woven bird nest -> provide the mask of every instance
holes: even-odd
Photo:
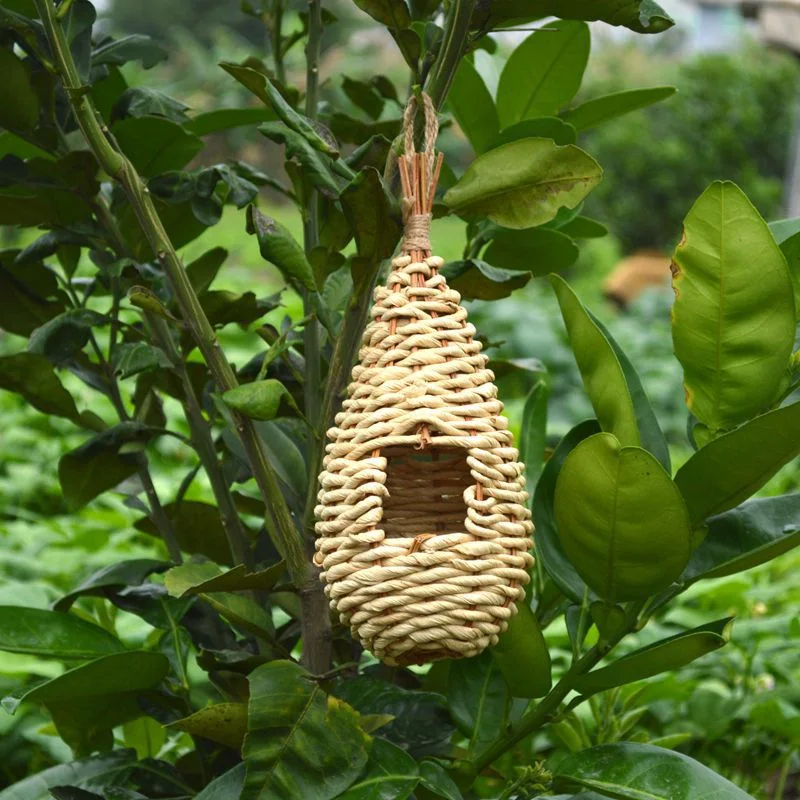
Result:
[[[532,525],[526,503],[524,473],[487,362],[459,296],[439,272],[444,260],[431,254],[429,235],[433,197],[442,161],[432,153],[437,131],[435,112],[426,95],[426,153],[416,154],[413,147],[413,100],[406,113],[406,149],[398,164],[403,188],[405,231],[402,254],[393,260],[387,286],[375,289],[375,302],[346,399],[331,431],[320,481],[315,560],[332,606],[364,646],[387,664],[406,665],[475,655],[497,642],[524,595],[529,576]]]

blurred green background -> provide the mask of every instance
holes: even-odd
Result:
[[[680,237],[682,219],[707,183],[718,178],[735,180],[769,221],[784,217],[800,86],[800,71],[795,56],[760,44],[744,20],[715,37],[700,36],[688,16],[686,24],[652,41],[594,27],[594,49],[581,99],[628,88],[674,83],[679,94],[664,103],[623,118],[583,137],[582,145],[603,165],[607,178],[588,200],[583,212],[608,226],[607,237],[587,241],[568,277],[578,293],[608,327],[638,369],[678,465],[689,456],[680,368],[673,355],[670,328],[669,252]],[[800,623],[795,619],[800,590],[792,577],[800,556],[791,554],[748,574],[707,582],[685,594],[663,622],[695,625],[712,615],[737,614],[735,642],[706,667],[704,661],[677,675],[665,675],[647,686],[648,711],[665,735],[686,735],[688,752],[747,787],[760,762],[773,765],[777,757],[791,759],[800,744]],[[113,560],[151,556],[160,545],[131,526],[140,513],[109,492],[75,516],[66,514],[57,479],[57,459],[85,438],[68,422],[32,411],[17,395],[0,392],[0,603],[46,607],[80,577]],[[263,28],[246,3],[195,0],[192,4],[147,0],[114,0],[106,5],[104,23],[109,31],[148,33],[166,44],[172,56],[146,74],[136,63],[123,68],[128,84],[153,86],[183,101],[194,112],[249,105],[252,98],[216,65],[219,60],[239,61],[264,52]],[[551,386],[548,435],[552,445],[575,423],[592,415],[547,282],[536,281],[503,302],[470,304],[470,312],[493,357],[540,359],[548,370]],[[344,24],[329,29],[324,42],[322,97],[344,103],[341,77],[366,78],[381,72],[395,81],[401,99],[406,92],[404,68],[395,48],[351,2],[325,3]],[[278,277],[259,257],[256,239],[245,234],[244,214],[228,207],[222,221],[182,251],[187,262],[215,245],[231,251],[219,286],[269,295],[279,287]],[[0,784],[69,756],[39,713],[29,710],[14,718],[0,713]],[[218,135],[202,154],[203,165],[239,157],[284,181],[281,153],[251,129],[244,128]],[[157,487],[170,497],[190,462],[191,453],[179,440],[164,436],[151,450]],[[9,689],[25,674],[51,675],[56,665],[22,655],[0,654],[0,688]],[[644,254],[655,271],[628,276],[623,307],[606,299],[607,283],[623,258]],[[435,221],[433,235],[436,252],[449,260],[462,257],[465,225],[454,218]],[[220,336],[232,362],[241,367],[258,349],[255,334],[228,326]],[[445,126],[440,144],[455,165],[466,166],[473,154],[455,125]],[[301,218],[275,194],[264,194],[262,206],[302,238]],[[497,36],[497,53],[476,55],[476,63],[490,85],[499,57],[524,33]],[[762,493],[785,493],[800,490],[800,467],[795,463],[778,474]],[[517,428],[524,399],[523,386],[503,386],[508,416]],[[283,306],[269,316],[274,325],[302,316],[298,298],[285,293]],[[62,378],[80,405],[103,402],[69,374]],[[150,635],[140,619],[116,612],[133,637]],[[25,341],[0,331],[0,353],[17,352]],[[0,228],[2,246],[25,245],[37,235],[31,230],[18,239]],[[565,631],[553,626],[546,631],[552,647],[568,649]],[[290,80],[305,69],[297,47],[287,62]],[[188,498],[209,498],[208,488],[199,477],[188,490]],[[302,28],[302,3],[287,18],[287,27]],[[170,421],[179,424],[179,409],[166,406]],[[647,629],[648,641],[664,633],[655,624]],[[385,109],[384,116],[398,116],[396,107]],[[348,43],[330,37],[334,28]]]

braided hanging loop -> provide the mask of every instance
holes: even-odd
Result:
[[[433,104],[425,94],[425,152],[413,152],[414,99],[405,115],[406,147],[398,162],[402,185],[405,232],[401,255],[394,259],[387,285],[376,289],[371,316],[344,404],[331,431],[320,481],[315,559],[332,606],[363,646],[387,664],[404,665],[475,655],[496,642],[523,599],[533,560],[530,554],[532,529],[523,472],[487,361],[458,295],[439,272],[444,260],[431,254],[430,238],[431,208],[442,160],[433,150],[438,130]]]

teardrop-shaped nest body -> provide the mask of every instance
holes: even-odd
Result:
[[[473,656],[495,643],[524,598],[532,562],[532,530],[523,469],[486,360],[459,296],[439,273],[444,261],[429,252],[430,211],[440,163],[432,160],[432,151],[415,155],[408,135],[405,155],[398,160],[404,193],[405,238],[402,255],[394,259],[387,285],[375,289],[375,301],[347,396],[330,432],[318,496],[315,559],[332,606],[362,645],[387,664],[402,665]],[[435,141],[435,113],[425,97],[428,142]],[[407,111],[407,132],[414,128]]]

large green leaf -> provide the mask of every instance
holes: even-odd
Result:
[[[511,142],[527,138],[540,138],[551,139],[558,145],[564,145],[575,144],[577,140],[577,133],[574,127],[560,118],[551,116],[525,120],[504,129],[492,138],[486,149],[490,150]]]
[[[32,608],[12,606],[0,606],[0,650],[11,652],[67,659],[88,659],[124,650],[123,644],[104,629],[71,614]]]
[[[553,219],[562,207],[574,209],[597,184],[602,176],[602,170],[593,158],[574,145],[558,146],[551,139],[537,138],[525,138],[505,144],[476,158],[459,181],[444,195],[444,203],[458,213],[485,215],[498,224],[508,228],[519,229],[541,225]]]
[[[0,84],[0,128],[22,133],[30,132],[36,127],[39,116],[39,98],[33,85],[29,67],[9,49],[0,46],[0,72],[3,76],[3,80]]]
[[[77,598],[85,595],[98,596],[104,596],[107,591],[125,587],[141,585],[152,573],[164,571],[170,566],[169,562],[151,559],[132,559],[114,563],[93,573],[70,592],[57,601],[53,606],[56,611],[67,611]]]
[[[214,562],[229,565],[231,557],[224,529],[220,520],[220,513],[217,507],[207,503],[185,500],[180,503],[165,504],[164,509],[172,524],[179,543],[184,552],[206,556]],[[159,536],[158,529],[149,517],[145,517],[134,523],[137,529],[154,536]]]
[[[800,401],[761,415],[738,428],[713,440],[692,455],[674,476],[688,507],[693,525],[700,525],[707,517],[727,511],[747,499],[765,484],[777,471],[800,453]]]
[[[133,34],[118,39],[106,40],[92,52],[92,64],[95,66],[108,64],[121,66],[130,61],[140,61],[145,70],[168,58],[168,52],[163,46],[152,38],[142,34]]]
[[[742,191],[732,182],[715,182],[700,196],[685,220],[683,237],[674,254],[673,281],[676,297],[671,315],[675,353],[683,367],[687,407],[713,434],[734,427],[775,404],[786,385],[787,369],[793,346],[796,323],[792,284],[786,261],[763,219]],[[754,280],[753,265],[758,264],[758,280]]]
[[[0,389],[16,392],[21,395],[35,408],[47,414],[59,416],[78,422],[80,417],[73,398],[64,387],[55,372],[49,360],[41,354],[23,352],[12,355],[0,356]]]
[[[520,452],[520,459],[525,465],[526,489],[529,495],[529,500],[533,498],[535,487],[544,466],[545,454],[547,443],[547,429],[548,403],[550,395],[550,384],[546,373],[542,373],[538,377],[536,382],[529,393],[524,404],[519,446]]]
[[[675,21],[653,0],[493,0],[491,6],[480,6],[476,12],[476,22],[486,24],[491,27],[510,26],[544,17],[557,16],[566,19],[592,21],[602,21],[612,25],[623,26],[640,33],[659,33],[673,26]]]
[[[460,293],[463,299],[497,300],[510,296],[514,291],[523,287],[530,281],[531,277],[528,273],[497,268],[480,259],[475,258],[462,261],[449,262],[441,272],[451,287]]]
[[[526,599],[518,604],[518,612],[509,622],[508,628],[499,638],[498,644],[491,649],[491,654],[505,681],[512,696],[530,698],[542,697],[549,692],[552,684],[550,653],[537,620]]]
[[[373,742],[365,771],[346,791],[338,796],[337,800],[404,800],[410,796],[419,782],[420,774],[416,761],[404,750],[382,738],[376,738]]]
[[[660,86],[651,88],[627,90],[614,93],[593,99],[563,113],[563,118],[580,132],[604,122],[656,103],[668,98],[675,94],[677,88],[670,86]]]
[[[186,166],[203,148],[202,140],[188,133],[178,124],[162,117],[129,117],[112,125],[112,132],[122,150],[140,174],[146,177],[151,177],[172,170],[179,170]]]
[[[171,723],[173,727],[190,734],[194,737],[201,737],[221,744],[233,750],[240,751],[247,729],[247,704],[241,703],[226,702],[209,705],[190,715]]]
[[[448,682],[448,704],[452,717],[462,731],[470,740],[470,752],[479,752],[497,738],[499,732],[504,730],[508,717],[510,701],[509,688],[491,654],[487,651],[473,658],[454,660],[450,666]]]
[[[620,800],[741,800],[754,800],[749,795],[707,767],[685,755],[656,746],[630,743],[601,745],[572,755],[559,763],[555,772],[553,788],[557,791],[587,789],[595,790],[602,795]]]
[[[781,496],[751,500],[733,509],[708,520],[706,537],[694,552],[682,577],[683,581],[692,582],[702,579],[722,577],[746,570],[764,563],[800,545],[800,493]]]
[[[124,786],[137,763],[135,751],[127,749],[111,752],[54,766],[24,779],[0,791],[0,800],[51,800],[50,788],[65,785],[79,787],[87,790],[102,791],[108,787]],[[221,797],[212,800],[223,800]]]
[[[327,696],[315,681],[296,664],[283,661],[274,661],[258,668],[250,674],[249,724],[243,752],[248,771],[241,800],[294,800],[299,797],[309,800],[331,800],[348,788],[361,772],[368,759],[368,738],[359,727],[359,716],[350,706],[335,697]]]
[[[312,291],[317,291],[313,270],[306,257],[304,250],[294,238],[289,230],[275,219],[263,215],[256,207],[251,205],[248,209],[247,224],[248,233],[256,235],[262,257],[277,267],[290,284]]]
[[[338,148],[332,136],[322,126],[299,113],[287,102],[266,75],[251,68],[222,61],[219,66],[257,96],[268,106],[272,108],[277,116],[290,128],[303,137],[314,150],[334,156],[338,156]]]
[[[563,465],[571,452],[582,442],[600,431],[600,427],[596,420],[588,420],[579,424],[566,434],[546,464],[537,485],[532,505],[535,530],[534,546],[536,555],[558,588],[576,603],[582,603],[588,588],[566,556],[557,527],[554,511],[556,485]]]
[[[609,665],[579,677],[575,684],[575,689],[583,694],[591,694],[651,677],[660,673],[679,669],[698,658],[722,647],[730,640],[733,618],[728,617],[676,635],[649,645],[614,661]]]
[[[80,508],[105,491],[113,488],[141,468],[141,452],[127,452],[127,449],[144,447],[158,432],[138,422],[123,422],[99,434],[78,448],[67,453],[61,457],[58,467],[59,479],[66,502],[73,509]]]
[[[550,279],[556,294],[566,326],[573,352],[583,379],[586,390],[603,430],[613,434],[624,446],[637,446],[641,444],[641,438],[632,397],[620,361],[605,334],[590,315],[570,286],[559,276],[553,275]]]
[[[205,136],[238,127],[249,126],[256,123],[265,122],[276,118],[276,114],[270,108],[222,108],[199,114],[191,119],[184,127],[191,133],[197,136]]]
[[[458,69],[447,97],[448,106],[463,132],[477,154],[489,149],[490,141],[499,133],[500,125],[494,101],[484,81],[470,60],[463,59]]]
[[[93,327],[101,327],[109,322],[109,318],[95,311],[85,308],[75,308],[67,311],[47,321],[32,333],[28,342],[28,351],[46,356],[55,365],[62,365],[78,353],[89,341]]]
[[[80,755],[96,749],[109,749],[113,742],[112,728],[143,714],[137,701],[138,694],[155,686],[163,680],[169,670],[169,662],[165,656],[159,653],[141,651],[128,651],[98,658],[15,696],[6,696],[2,702],[3,707],[12,714],[22,702],[44,705],[50,713],[61,737]]]
[[[412,22],[406,0],[354,0],[355,4],[377,21],[395,30],[408,28]]]
[[[580,253],[579,249],[570,237],[558,231],[544,228],[532,228],[525,230],[515,230],[499,229],[493,237],[482,258],[494,267],[510,270],[529,271],[536,277],[560,271],[574,264]]]
[[[497,92],[497,111],[502,129],[529,118],[553,115],[569,103],[579,89],[589,56],[591,39],[588,26],[583,22],[568,22],[561,21],[552,23],[533,33],[513,50],[501,74]]]
[[[555,517],[564,550],[585,582],[604,599],[615,602],[646,597],[664,589],[681,574],[691,555],[692,535],[687,509],[678,489],[655,457],[639,447],[624,446],[610,433],[599,433],[582,442],[572,451],[563,464],[555,493]]]
[[[769,223],[770,230],[786,259],[792,280],[794,291],[796,313],[800,316],[800,219],[788,219]]]
[[[211,592],[268,591],[276,585],[284,571],[284,563],[280,562],[260,571],[248,573],[244,565],[239,565],[228,571],[223,571],[215,564],[208,562],[188,562],[171,569],[165,576],[164,583],[171,595],[178,597],[184,597]]]
[[[207,785],[200,793],[195,796],[194,800],[232,800],[240,797],[243,788],[245,777],[245,763],[240,763],[217,778]]]

